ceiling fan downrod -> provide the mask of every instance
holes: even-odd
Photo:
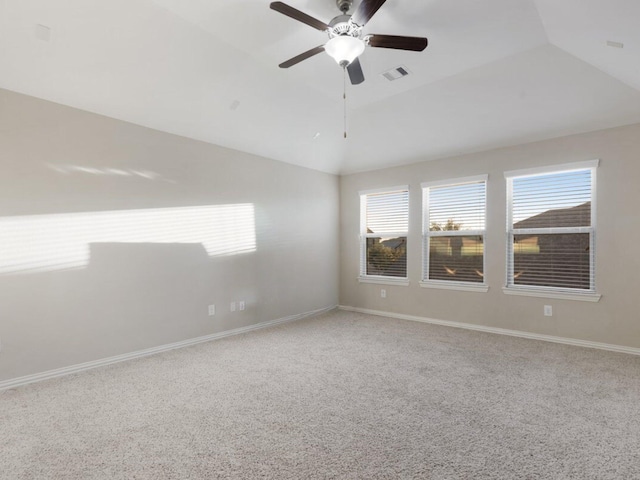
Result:
[[[336,4],[338,8],[343,14],[347,14],[351,7],[353,2],[353,0],[336,0]]]

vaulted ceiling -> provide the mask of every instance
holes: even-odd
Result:
[[[269,9],[270,0],[0,0],[0,87],[172,133],[331,173],[347,173],[403,164],[640,122],[640,1],[629,0],[388,0],[365,27],[365,32],[429,37],[429,47],[422,53],[368,47],[360,58],[367,81],[358,86],[347,85],[347,136],[344,140],[343,70],[323,52],[288,69],[278,69],[278,64],[327,40],[326,34]],[[334,0],[286,0],[288,4],[326,22],[339,13]],[[411,74],[392,82],[380,74],[401,65]]]

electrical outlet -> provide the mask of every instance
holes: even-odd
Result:
[[[244,311],[245,309],[245,301],[240,301],[238,302],[239,308],[240,311]]]
[[[209,305],[208,308],[208,315],[210,316],[214,316],[215,314],[215,305]]]
[[[552,316],[552,306],[550,305],[545,305],[544,308],[544,316]]]
[[[230,310],[231,312],[235,312],[236,310],[236,304],[235,302],[231,302],[230,305]]]
[[[380,292],[380,297],[382,298],[386,298],[386,289],[381,289]]]

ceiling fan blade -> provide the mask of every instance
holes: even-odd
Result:
[[[330,28],[327,24],[308,15],[280,1],[270,3],[270,8],[276,11],[308,25],[321,31],[325,31]]]
[[[415,51],[422,51],[427,47],[428,43],[427,38],[421,37],[396,36],[390,35],[381,35],[373,34],[368,37],[368,44],[373,47],[397,49]]]
[[[347,69],[351,83],[351,84],[356,85],[360,84],[365,80],[362,68],[358,58],[354,59],[347,67]]]
[[[280,68],[288,68],[304,60],[324,51],[324,45],[316,47],[294,57],[284,62],[279,65]]]
[[[353,22],[362,27],[370,20],[380,7],[384,4],[386,0],[362,0],[359,6],[351,18]]]

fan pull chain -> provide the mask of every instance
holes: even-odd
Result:
[[[347,136],[347,110],[346,89],[346,66],[344,66],[343,69],[343,92],[344,114],[344,137],[346,140]]]

